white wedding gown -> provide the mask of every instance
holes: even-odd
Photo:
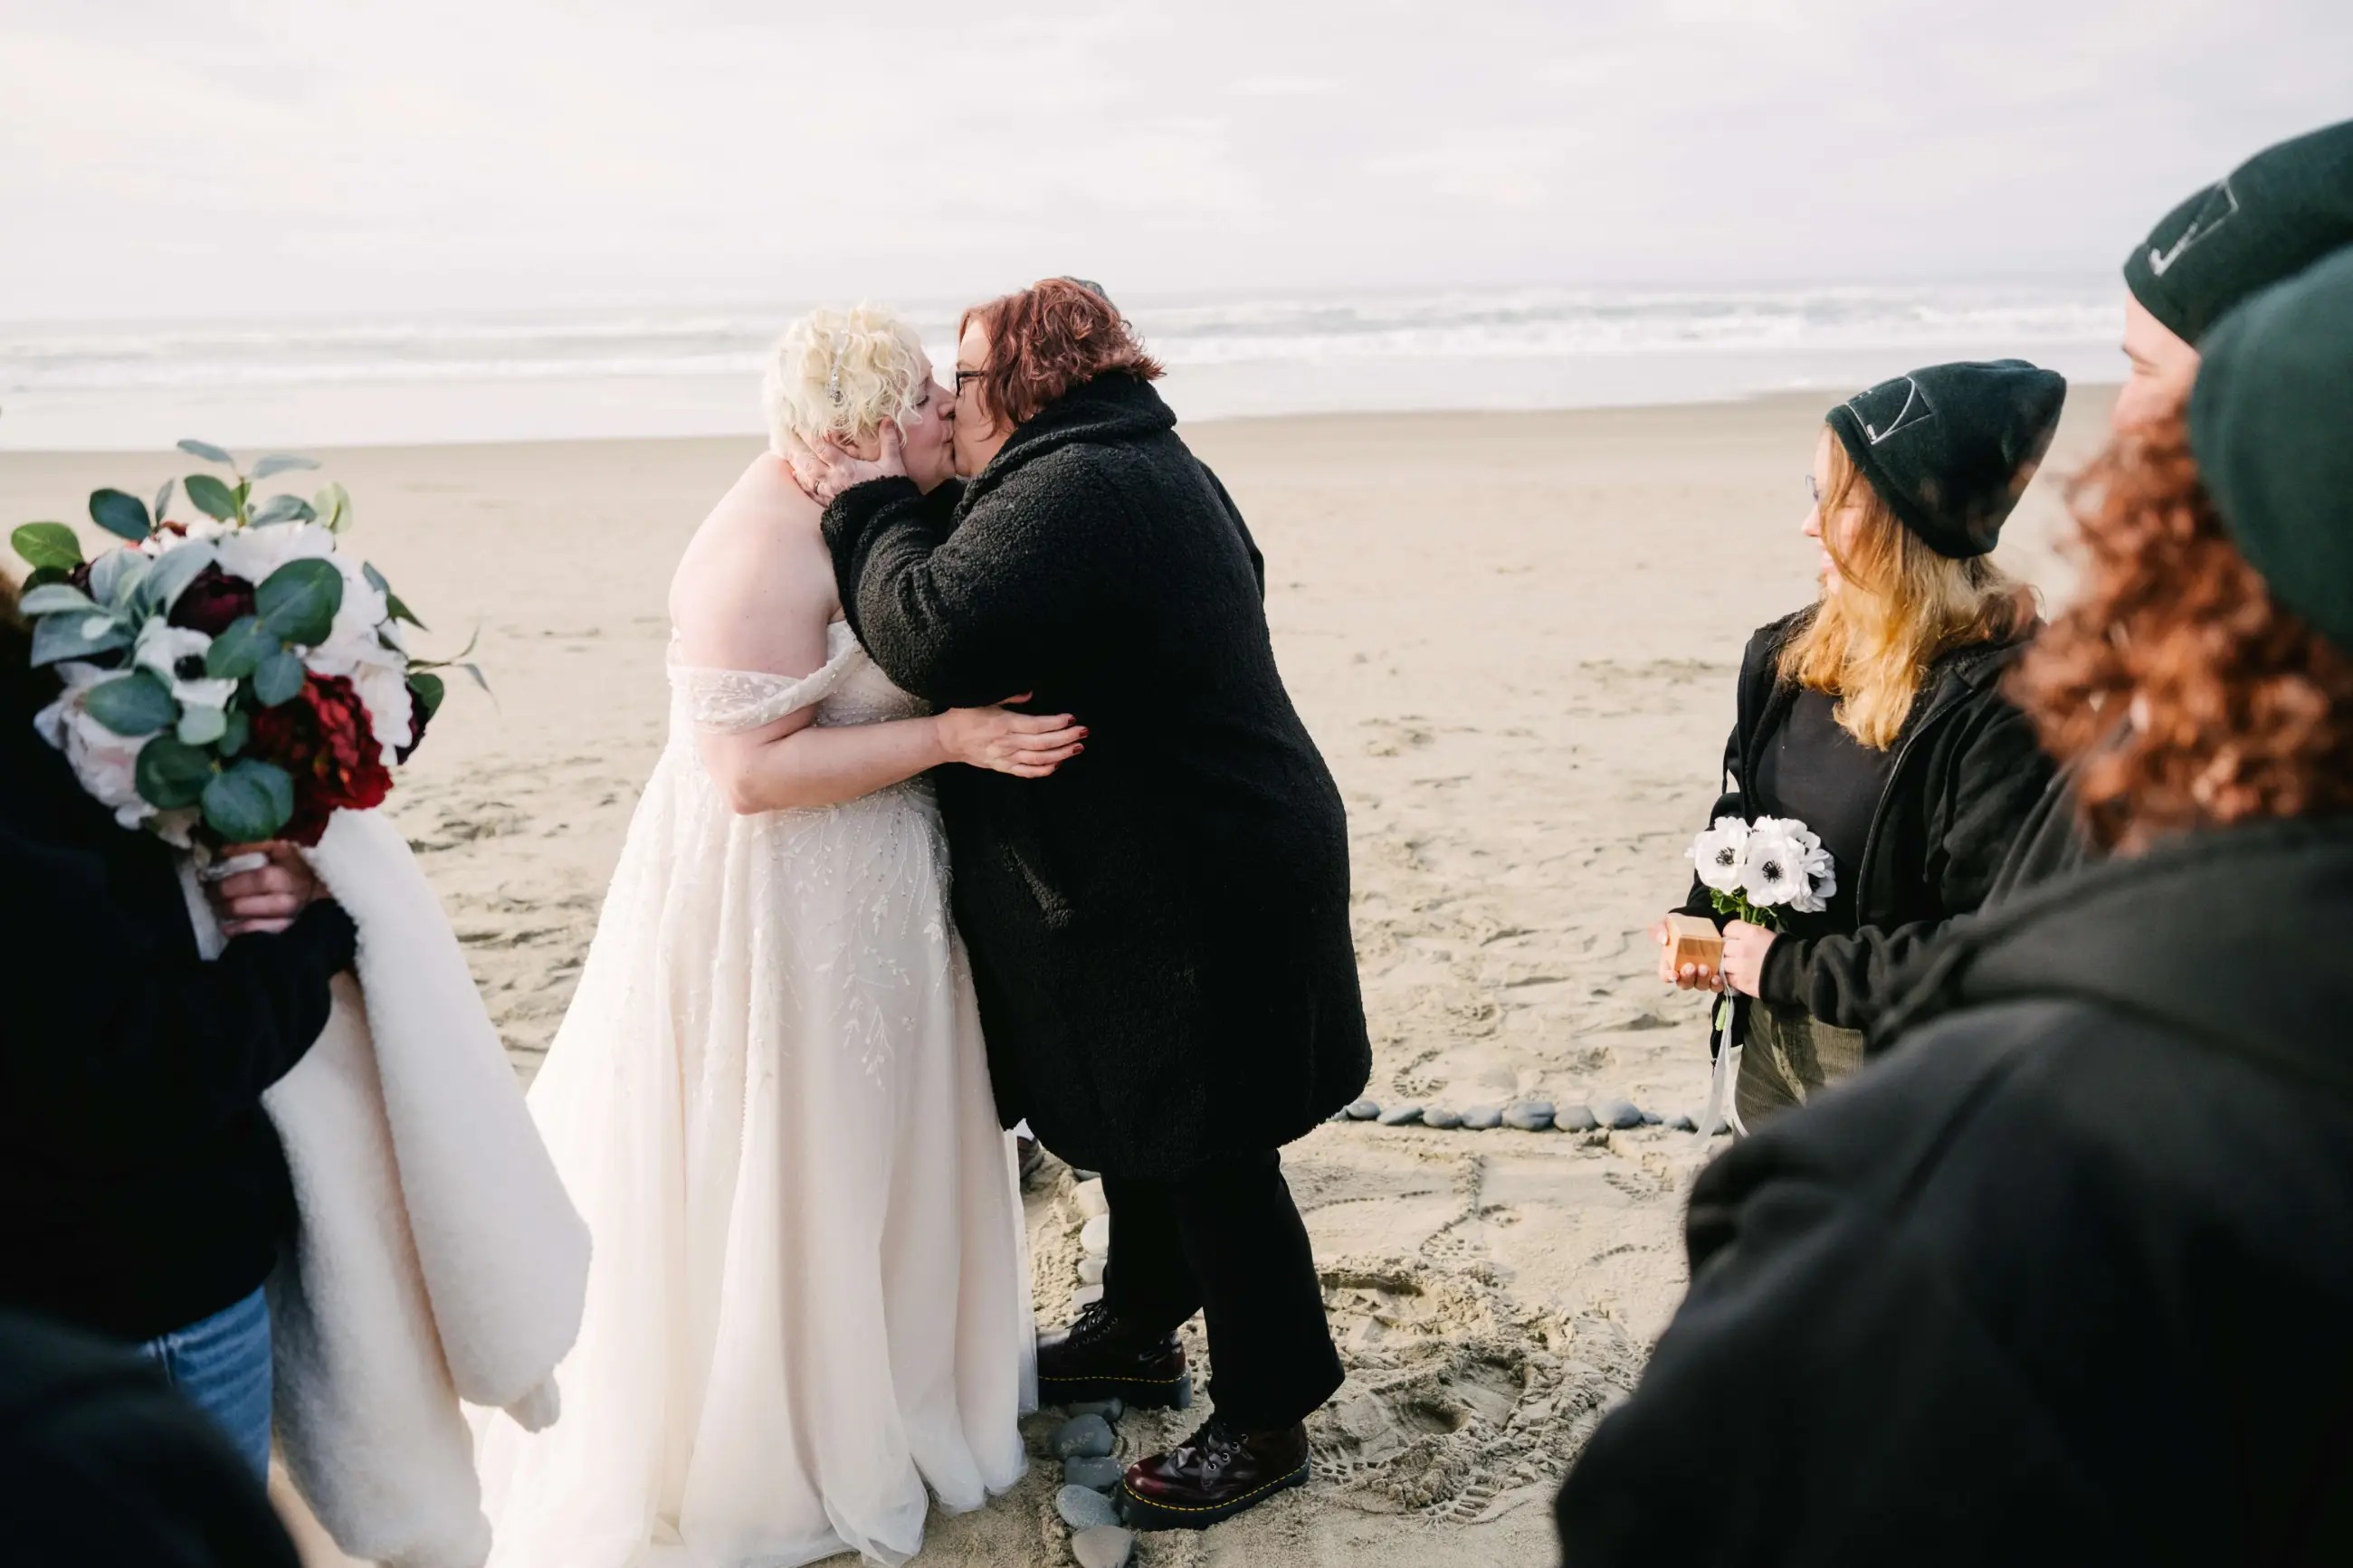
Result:
[[[1026,1467],[1018,1418],[1035,1406],[1034,1339],[1014,1151],[995,1116],[966,958],[945,908],[949,866],[931,784],[919,778],[834,807],[737,817],[703,772],[695,731],[755,729],[814,703],[818,725],[874,722],[921,713],[836,622],[824,668],[802,679],[673,666],[671,735],[636,813],[575,1000],[530,1098],[531,1109],[594,1241],[586,1315],[577,1347],[558,1369],[563,1419],[536,1437],[495,1415],[477,1426],[495,1568],[785,1568],[850,1551],[894,1565],[918,1552],[930,1496],[948,1510],[972,1510],[1014,1484]]]

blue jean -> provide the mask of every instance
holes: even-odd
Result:
[[[271,1323],[264,1293],[259,1289],[237,1304],[141,1346],[142,1356],[159,1368],[176,1389],[214,1420],[259,1478],[266,1480],[270,1452],[273,1387]]]

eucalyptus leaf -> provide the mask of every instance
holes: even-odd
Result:
[[[201,801],[206,825],[221,838],[232,844],[258,844],[275,837],[292,818],[293,791],[290,779],[282,770],[253,759],[243,759],[210,779],[202,790]]]
[[[287,471],[315,469],[321,466],[315,459],[294,455],[274,454],[261,458],[256,464],[250,477],[257,481]]]
[[[205,460],[235,468],[235,460],[230,453],[220,447],[200,440],[186,438],[177,442],[178,449]]]
[[[206,656],[206,672],[212,679],[242,680],[254,675],[263,659],[282,650],[282,639],[266,629],[256,616],[242,616],[213,639]]]
[[[256,607],[264,626],[286,641],[314,647],[327,639],[343,600],[343,582],[341,572],[332,562],[316,557],[290,561],[271,574],[257,589]]]
[[[419,727],[437,714],[446,698],[446,684],[439,677],[427,673],[417,673],[410,676],[407,681],[419,718]]]
[[[385,595],[388,616],[394,620],[404,622],[421,630],[430,630],[398,596],[387,590]]]
[[[157,525],[162,527],[176,487],[176,479],[166,479],[157,493],[153,510],[153,515]]]
[[[141,749],[134,772],[135,785],[142,798],[161,811],[179,810],[198,805],[215,773],[212,759],[205,750],[184,743],[172,735],[159,735]]]
[[[102,609],[80,590],[60,584],[30,589],[22,595],[19,607],[23,614],[29,616],[37,616],[76,610],[84,614],[103,614]]]
[[[222,521],[235,521],[238,510],[236,497],[230,487],[211,475],[189,475],[183,482],[190,501],[210,517]]]
[[[250,720],[248,714],[240,709],[232,708],[227,713],[223,734],[218,741],[216,748],[224,757],[235,757],[243,752],[250,738]]]
[[[217,553],[210,544],[199,542],[184,543],[157,558],[142,586],[142,600],[155,613],[167,615],[189,584],[217,559]]]
[[[68,570],[82,563],[84,558],[79,540],[73,530],[61,522],[43,521],[22,525],[12,531],[11,543],[17,554],[32,567]]]
[[[263,658],[254,675],[253,688],[256,700],[267,708],[278,707],[298,696],[307,683],[308,672],[301,658],[290,650],[282,649]]]
[[[297,521],[308,522],[315,520],[316,512],[310,503],[290,494],[280,494],[270,497],[253,513],[251,526],[266,526]]]
[[[177,739],[184,743],[195,746],[212,746],[227,733],[227,719],[226,711],[220,709],[191,706],[182,710],[175,731]]]
[[[349,494],[340,482],[329,483],[312,497],[317,517],[332,532],[340,533],[350,525],[352,510]]]
[[[119,489],[100,489],[92,492],[89,504],[90,515],[100,527],[119,537],[135,542],[146,540],[153,531],[147,507],[139,499]]]
[[[150,672],[142,669],[93,686],[84,694],[83,702],[92,720],[117,734],[132,739],[154,734],[175,722],[180,710],[164,683]]]
[[[466,663],[458,667],[464,670],[485,694],[490,694],[491,690],[486,678],[479,666],[472,663]]]
[[[26,592],[39,587],[60,584],[70,585],[70,574],[67,571],[53,567],[39,567],[28,574],[22,587]]]
[[[90,659],[100,655],[129,647],[132,638],[128,631],[111,617],[64,615],[44,616],[34,623],[30,663],[37,668],[63,661]]]
[[[153,567],[153,558],[131,549],[117,549],[102,554],[90,564],[90,595],[100,604],[118,613],[130,609],[133,598]]]

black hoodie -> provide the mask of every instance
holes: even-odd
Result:
[[[1371,1061],[1350,932],[1347,826],[1339,791],[1286,693],[1271,646],[1256,548],[1224,489],[1175,434],[1173,413],[1147,384],[1115,373],[1075,388],[1024,423],[950,507],[901,478],[857,486],[834,501],[824,521],[849,619],[877,664],[904,689],[947,707],[1033,693],[1032,711],[1073,713],[1090,731],[1085,752],[1041,781],[961,766],[940,770],[938,794],[952,850],[955,911],[970,951],[1000,1115],[1028,1118],[1043,1144],[1074,1163],[1123,1175],[1173,1176],[1218,1155],[1264,1152],[1301,1136],[1362,1090]]]
[[[1657,1561],[1772,1563],[2061,1562],[2339,1563],[2353,1560],[2353,1037],[2347,1022],[2345,932],[2353,927],[2353,820],[2261,824],[2196,836],[2032,891],[1954,933],[1889,1020],[1904,1047],[1819,1101],[1736,1146],[1701,1175],[1687,1222],[1693,1287],[1632,1400],[1601,1426],[1559,1498],[1567,1560],[1580,1568]]]
[[[1859,868],[1841,865],[1838,876],[1855,889],[1853,931],[1778,938],[1768,953],[1760,987],[1766,1000],[1804,1007],[1814,1017],[1842,1027],[1864,1028],[1890,999],[1896,977],[1956,919],[1979,908],[2052,771],[2026,716],[2000,693],[2000,679],[2024,646],[2023,639],[1953,649],[1934,663],[1893,746],[1894,757]],[[1755,818],[1743,782],[1757,777],[1758,757],[1798,695],[1778,674],[1781,650],[1815,613],[1810,607],[1758,630],[1746,647],[1739,678],[1736,722],[1725,753],[1725,791],[1709,816]],[[1694,879],[1684,910],[1714,918],[1704,888]]]

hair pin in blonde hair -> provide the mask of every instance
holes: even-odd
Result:
[[[828,385],[828,400],[838,405],[842,402],[840,389],[841,362],[849,342],[847,332],[836,331],[831,336],[829,342],[829,354],[830,365]]]

